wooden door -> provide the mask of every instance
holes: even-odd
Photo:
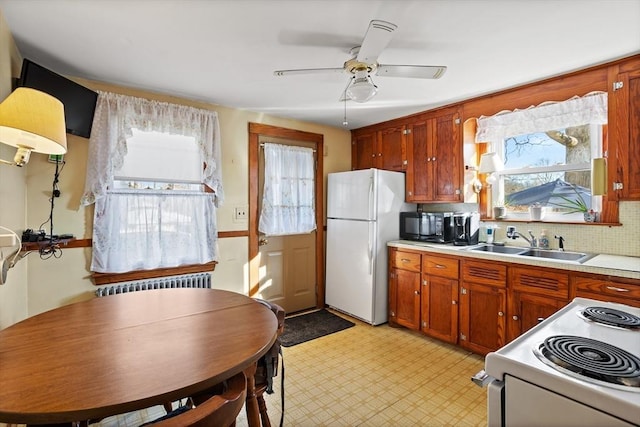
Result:
[[[430,200],[441,202],[463,202],[463,196],[462,188],[463,176],[462,146],[460,116],[458,111],[441,114],[435,118],[433,137],[430,144],[433,188]]]
[[[316,249],[316,231],[310,233],[281,236],[266,236],[259,233],[259,272],[259,297],[276,303],[283,307],[288,314],[314,307],[316,303],[316,273],[315,269]],[[259,191],[258,206],[258,213],[261,209],[264,181],[264,156],[262,150],[259,159],[259,166],[258,187]],[[287,141],[286,145],[307,147],[315,149],[315,143]],[[268,140],[273,141],[273,137]]]
[[[459,345],[480,354],[485,354],[498,349],[505,344],[505,323],[506,301],[506,289],[474,283],[463,282],[460,288],[460,326]]]
[[[377,139],[376,132],[372,132],[355,136],[352,141],[352,169],[356,170],[373,168],[377,167]]]
[[[426,334],[453,343],[457,343],[458,323],[458,281],[441,277],[431,276],[424,274],[423,276],[421,296],[421,330]]]
[[[403,172],[406,167],[406,143],[405,126],[397,126],[378,131],[378,156],[377,167],[385,170],[398,171]]]
[[[432,183],[430,178],[433,174],[427,146],[429,138],[428,133],[430,129],[427,120],[414,123],[407,127],[408,134],[407,143],[406,191],[405,198],[407,202],[420,202],[432,199]]]
[[[509,297],[509,306],[507,324],[507,334],[508,342],[513,340],[523,333],[535,326],[540,322],[553,314],[566,305],[567,301],[548,297],[520,292],[513,292]]]

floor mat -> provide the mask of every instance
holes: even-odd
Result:
[[[317,311],[288,318],[285,321],[284,331],[280,338],[281,344],[286,347],[292,346],[324,336],[355,326],[355,324],[322,308],[322,310]]]

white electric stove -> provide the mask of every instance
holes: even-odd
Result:
[[[479,373],[475,379],[482,378],[488,387],[488,420],[489,426],[634,426],[640,425],[640,308],[588,299],[576,298],[566,306],[501,349],[486,356],[484,373]]]

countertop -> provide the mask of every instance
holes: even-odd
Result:
[[[598,254],[581,264],[576,262],[559,260],[534,258],[515,255],[480,252],[468,250],[471,246],[455,246],[451,244],[444,244],[417,242],[408,240],[396,240],[388,242],[388,246],[400,248],[404,248],[444,254],[454,255],[472,258],[493,260],[512,263],[561,269],[572,271],[584,272],[636,279],[640,279],[640,257],[636,257],[605,254]]]

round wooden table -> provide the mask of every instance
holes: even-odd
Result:
[[[242,371],[251,371],[258,359],[272,346],[276,339],[277,319],[268,308],[246,296],[226,291],[207,289],[162,289],[140,291],[94,299],[65,306],[34,316],[0,331],[0,422],[34,424],[70,422],[101,418],[170,402],[202,391]]]

